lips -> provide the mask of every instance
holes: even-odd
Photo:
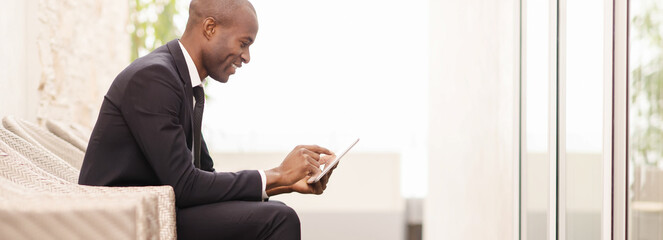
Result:
[[[236,69],[241,68],[241,64],[239,65],[237,65],[233,63],[231,63],[231,68],[232,70],[230,74],[234,74],[236,71]]]
[[[230,68],[227,68],[228,74],[232,75],[237,71],[235,70],[239,67],[233,63],[231,63]]]

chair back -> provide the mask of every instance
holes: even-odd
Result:
[[[64,160],[75,168],[80,170],[84,156],[84,152],[77,148],[66,141],[58,137],[33,123],[10,116],[8,116],[3,119],[3,126],[10,131],[26,140],[32,144],[43,147],[52,153]]]
[[[85,140],[79,136],[80,134],[75,133],[74,128],[63,123],[57,121],[51,120],[46,120],[46,127],[50,132],[64,140],[68,142],[80,150],[84,152],[86,151],[87,145],[88,140]]]
[[[62,159],[40,146],[32,144],[8,130],[0,126],[0,140],[22,155],[40,168],[49,173],[67,181],[76,184],[80,173],[78,170]]]

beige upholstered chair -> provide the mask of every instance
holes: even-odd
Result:
[[[160,227],[160,235],[161,239],[176,239],[175,213],[175,206],[174,193],[171,186],[145,187],[97,187],[77,185],[68,175],[77,175],[77,170],[74,172],[69,168],[60,164],[47,164],[44,162],[53,161],[62,161],[39,146],[32,145],[26,141],[22,141],[10,132],[4,129],[0,129],[0,146],[5,152],[10,154],[11,158],[0,158],[0,176],[20,185],[25,188],[37,191],[43,191],[55,193],[87,193],[110,194],[115,195],[119,194],[146,193],[156,195],[157,199],[153,204],[158,207],[158,220]],[[32,159],[28,160],[23,154]],[[65,178],[58,177],[58,175],[62,176]],[[6,145],[5,141],[10,143]]]
[[[81,139],[87,144],[87,142],[89,142],[92,131],[92,129],[90,129],[79,124],[75,123],[70,123],[68,124],[67,124],[71,130],[71,133],[75,134],[77,136]]]
[[[46,128],[52,133],[62,139],[68,142],[80,150],[84,152],[86,151],[88,140],[90,138],[85,138],[85,139],[81,137],[82,133],[76,133],[76,131],[72,125],[68,125],[64,123],[58,121],[50,120],[46,120]]]
[[[0,239],[128,239],[147,240],[158,239],[159,226],[156,220],[158,212],[153,202],[157,200],[155,195],[141,193],[125,194],[104,194],[92,193],[70,194],[61,194],[45,192],[29,191],[14,183],[0,177]],[[1,158],[12,156],[0,156]]]
[[[67,162],[80,171],[84,156],[84,152],[72,145],[33,123],[18,119],[12,116],[8,116],[3,119],[3,126],[7,129],[34,145],[41,146]]]
[[[74,184],[78,184],[79,171],[63,160],[53,154],[41,146],[31,144],[17,135],[0,126],[0,140],[9,146],[15,151],[19,153],[43,170],[55,176]]]

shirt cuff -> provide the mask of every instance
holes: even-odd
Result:
[[[258,170],[259,173],[261,178],[262,184],[262,200],[268,199],[269,197],[266,192],[266,176],[264,170]]]

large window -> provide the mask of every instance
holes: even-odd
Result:
[[[628,229],[629,239],[640,240],[650,240],[663,239],[663,183],[663,17],[663,4],[656,0],[630,0],[629,39],[629,114],[628,187]]]
[[[550,14],[550,3],[546,0],[531,0],[526,2],[525,20],[523,40],[524,49],[522,78],[523,82],[522,86],[525,93],[523,104],[525,112],[522,126],[525,133],[525,140],[523,144],[523,156],[521,165],[523,169],[522,184],[523,217],[525,229],[523,239],[546,239],[549,234],[548,230],[548,220],[551,214],[555,214],[555,211],[549,211],[550,185],[550,133],[549,122],[551,109],[550,104],[550,83],[555,81],[550,73],[556,69],[551,68],[551,59],[550,55],[551,47]]]
[[[604,54],[604,30],[611,22],[605,22],[604,13],[605,0],[578,1],[566,0],[566,9],[559,7],[566,12],[565,34],[566,38],[562,40],[565,47],[559,48],[565,56],[560,63],[560,81],[564,81],[564,86],[560,93],[560,98],[565,97],[565,103],[560,106],[565,118],[561,123],[565,126],[560,129],[562,138],[560,156],[560,181],[561,190],[559,195],[561,212],[560,223],[565,223],[559,236],[565,239],[601,239],[601,221],[603,202],[603,188],[602,163],[604,150],[603,145],[603,129],[611,126],[604,126],[604,58],[611,56]]]
[[[523,89],[523,134],[521,162],[521,200],[521,239],[600,239],[606,236],[603,223],[607,213],[604,209],[611,203],[604,193],[608,182],[604,178],[606,169],[611,147],[605,143],[611,137],[608,130],[610,114],[606,112],[606,99],[610,99],[609,80],[610,65],[608,60],[611,56],[606,45],[611,39],[609,32],[612,23],[606,15],[607,1],[601,0],[581,1],[561,0],[551,1],[527,0],[523,11],[525,22],[523,31],[524,69],[522,77]]]
[[[206,108],[203,133],[212,151],[223,152],[286,152],[296,145],[313,143],[339,150],[358,137],[362,139],[353,151],[398,153],[401,157],[402,194],[407,197],[423,197],[426,190],[426,163],[428,57],[428,2],[424,0],[406,1],[351,0],[321,1],[294,0],[290,1],[254,0],[260,26],[256,41],[251,48],[251,62],[243,67],[225,84],[211,81],[206,90],[209,96]]]

